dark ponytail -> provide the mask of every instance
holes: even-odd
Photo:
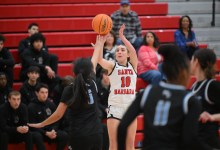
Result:
[[[92,63],[90,59],[82,58],[78,59],[74,62],[74,68],[73,70],[76,76],[72,86],[73,93],[73,97],[71,99],[69,104],[68,105],[75,109],[80,109],[84,108],[88,106],[89,97],[88,97],[86,84],[88,83],[88,84],[92,82],[93,68],[93,67]]]
[[[76,76],[72,86],[73,94],[73,96],[71,100],[71,103],[69,104],[73,109],[86,107],[88,103],[87,89],[86,88],[85,82],[81,73]]]
[[[190,71],[189,66],[189,60],[179,49],[176,45],[170,44],[166,44],[168,45],[163,45],[158,49],[158,53],[162,55],[164,59],[162,67],[162,70],[166,76],[169,82],[176,83],[184,85],[188,82],[189,75]]]
[[[203,71],[206,78],[206,79],[210,79],[214,77],[215,73],[215,66],[216,60],[216,56],[213,50],[207,49],[200,49],[196,51],[193,56],[195,60],[196,59],[197,59],[199,63],[202,70]]]

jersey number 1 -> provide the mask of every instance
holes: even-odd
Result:
[[[121,77],[121,87],[129,87],[131,82],[131,77],[129,76],[123,77],[125,76]]]

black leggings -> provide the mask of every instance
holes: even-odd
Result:
[[[102,150],[102,142],[103,144],[102,140],[103,134],[101,133],[97,134],[91,135],[90,136],[80,137],[74,138],[70,138],[69,143],[72,148],[72,150]]]

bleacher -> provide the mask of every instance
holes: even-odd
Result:
[[[6,38],[5,47],[9,47],[16,62],[14,69],[14,74],[15,82],[13,86],[14,89],[18,90],[22,84],[19,79],[19,76],[21,68],[20,60],[17,49],[20,41],[28,36],[27,31],[27,27],[30,23],[35,22],[39,24],[39,28],[40,30],[46,38],[46,44],[49,48],[49,52],[55,54],[59,57],[58,73],[61,77],[72,74],[72,67],[71,62],[78,57],[88,57],[92,55],[93,49],[90,44],[91,42],[95,42],[96,33],[92,30],[91,23],[94,16],[100,13],[104,13],[109,15],[120,7],[119,0],[43,0],[24,0],[20,1],[16,0],[0,0],[0,32],[3,33]],[[178,27],[178,21],[181,16],[167,16],[168,11],[168,7],[167,3],[156,3],[155,0],[131,0],[131,9],[137,12],[139,15],[144,34],[149,30],[154,31],[159,38],[160,42],[165,43],[170,43],[174,42],[174,32]],[[138,126],[135,143],[136,147],[140,147],[143,139],[143,135],[141,131],[143,130],[143,116],[138,116]],[[137,83],[137,91],[147,86],[147,84],[142,79],[138,78]],[[23,149],[24,145],[21,144],[17,145],[11,144],[9,147],[10,150],[15,149]],[[54,145],[47,145],[47,150],[53,150],[55,149]],[[206,48],[207,44],[200,44],[200,47]],[[216,79],[220,79],[218,75]],[[220,61],[218,63],[220,67]]]

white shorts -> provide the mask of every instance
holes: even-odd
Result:
[[[126,111],[127,111],[128,107],[122,107],[110,105],[108,107],[107,118],[114,118],[120,120],[121,120]]]

